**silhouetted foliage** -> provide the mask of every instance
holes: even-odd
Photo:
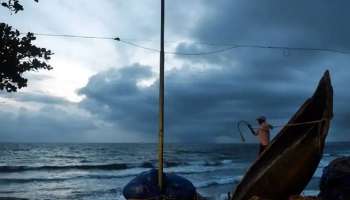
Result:
[[[19,0],[6,0],[8,1],[3,1],[2,0],[1,5],[7,8],[12,12],[17,13],[19,11],[23,11],[23,7],[19,2]],[[35,0],[33,1],[37,2],[40,0]]]
[[[17,90],[27,86],[27,79],[22,76],[24,72],[42,69],[49,70],[53,68],[47,63],[53,53],[49,50],[35,46],[31,43],[36,39],[33,33],[27,33],[26,36],[20,37],[21,34],[18,30],[12,29],[12,27],[4,23],[0,23],[0,90],[5,90],[8,92],[16,92]],[[20,4],[20,0],[6,0],[1,2],[1,6],[8,8],[12,12],[16,13],[23,10],[23,6]],[[33,1],[37,2],[40,0],[35,0]]]
[[[41,69],[45,69],[49,70],[53,68],[47,63],[47,62],[52,54],[50,50],[43,48],[37,47],[31,43],[36,39],[33,33],[27,33],[25,37],[20,37],[20,32],[17,30],[13,30],[12,27],[4,23],[0,23],[0,90],[5,90],[8,92],[14,92],[23,87],[27,87],[27,79],[22,76],[24,72],[36,70]]]

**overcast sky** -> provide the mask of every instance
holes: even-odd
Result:
[[[38,37],[34,44],[50,49],[55,53],[50,62],[55,69],[25,74],[29,81],[28,87],[14,94],[0,93],[0,142],[157,142],[158,82],[159,54],[150,51],[133,47],[111,40],[47,37]],[[330,69],[335,94],[334,99],[335,116],[327,141],[349,141],[350,97],[348,90],[350,83],[349,55],[326,52],[239,48],[218,54],[195,56],[166,55],[165,116],[165,138],[167,142],[240,142],[235,123],[242,119],[253,122],[257,116],[266,115],[272,124],[284,124],[313,92],[324,71]],[[328,48],[350,51],[349,1],[309,0],[282,1],[278,0],[190,0],[167,0],[166,5],[166,51],[191,53],[212,51],[225,47],[204,44],[231,44]],[[34,2],[25,0],[24,11],[12,16],[5,8],[0,8],[1,22],[8,23],[22,32],[118,37],[151,48],[159,48],[160,2],[155,0],[101,0],[97,1],[79,0],[55,0]],[[248,141],[255,143],[256,139],[249,135]],[[273,136],[279,131],[274,129]]]

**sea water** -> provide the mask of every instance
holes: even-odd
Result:
[[[111,199],[120,200],[124,199],[122,195],[122,188],[139,173],[157,166],[157,144],[7,144],[1,143],[0,148],[0,197],[6,197],[32,199],[83,199],[106,200]],[[257,144],[165,144],[165,171],[176,173],[190,180],[195,186],[199,193],[212,199],[225,199],[227,195],[238,183],[247,169],[256,158],[258,149]],[[319,180],[322,174],[322,170],[329,162],[337,157],[350,155],[350,143],[327,143],[323,159],[309,184],[305,190],[304,194],[317,194]]]

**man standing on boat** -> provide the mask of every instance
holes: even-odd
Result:
[[[254,135],[255,135],[258,137],[260,144],[259,151],[259,155],[266,149],[270,142],[270,131],[273,127],[272,125],[268,124],[268,123],[265,116],[261,116],[257,118],[257,121],[259,125],[259,127]]]

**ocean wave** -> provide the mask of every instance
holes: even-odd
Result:
[[[66,178],[22,178],[13,178],[15,179],[7,178],[3,178],[5,179],[0,179],[0,184],[17,183],[24,183],[41,182],[55,182],[67,180]]]
[[[121,171],[118,173],[112,175],[110,174],[91,174],[72,176],[68,177],[52,178],[0,178],[0,184],[16,183],[19,184],[25,183],[40,182],[47,182],[45,183],[54,182],[60,182],[73,180],[86,179],[114,179],[135,176],[139,174],[144,171],[146,169],[138,168],[136,169]]]
[[[170,160],[164,161],[164,165],[167,169],[168,168],[183,166],[216,166],[229,165],[234,163],[236,161],[234,160],[229,159],[225,159],[223,160],[219,160],[201,161],[182,161],[178,160],[174,161],[175,160],[168,161]],[[146,161],[141,164],[133,164],[133,166],[149,168],[155,167],[157,165],[157,161],[153,160],[151,161]]]
[[[80,170],[119,170],[128,169],[128,165],[127,164],[121,163],[122,164],[116,163],[118,164],[111,164],[91,165],[75,165],[55,166],[0,166],[0,173],[18,172],[29,171],[42,171],[61,170],[75,170],[73,169]]]
[[[51,157],[55,158],[70,159],[84,159],[87,157],[81,156],[77,156],[63,155],[55,155]]]
[[[157,164],[157,162],[155,161],[144,161],[143,163],[139,164],[140,163],[129,164],[130,167],[136,167],[151,168],[155,168]],[[164,167],[169,168],[173,167],[182,166],[190,165],[190,163],[178,161],[164,161]]]
[[[323,168],[317,168],[313,175],[313,178],[321,178],[323,174]]]
[[[165,167],[169,167],[168,168],[172,167],[183,166],[190,165],[190,163],[181,161],[165,161]]]
[[[233,160],[220,160],[216,161],[206,161],[204,164],[204,166],[219,166],[231,164],[233,163]]]
[[[119,189],[112,188],[110,189],[95,190],[89,191],[74,191],[70,197],[69,195],[69,199],[115,199],[115,196],[120,196],[121,192]]]
[[[94,170],[115,171],[123,171],[127,170],[126,172],[136,168],[136,171],[140,171],[139,169],[145,170],[157,167],[156,166],[156,163],[152,161],[146,161],[141,163],[123,163],[101,164],[92,164],[70,165],[54,165],[32,166],[0,166],[0,173],[18,173],[28,171],[42,171],[77,170],[85,170],[90,171]],[[234,168],[240,167],[240,163],[234,163],[233,160],[219,160],[217,161],[199,161],[195,162],[173,161],[168,161],[164,162],[165,170],[168,171],[185,174],[202,173],[223,169],[236,167]],[[133,172],[129,177],[134,175]]]
[[[320,191],[318,190],[304,190],[302,193],[302,195],[307,196],[317,196],[318,195]]]
[[[176,173],[183,174],[196,174],[213,172],[222,170],[226,170],[236,168],[240,166],[236,165],[238,166],[233,165],[219,166],[221,167],[215,166],[196,165],[191,165],[187,166],[183,166],[171,168],[165,169],[166,172]]]
[[[224,177],[212,180],[211,180],[200,182],[193,184],[198,188],[204,188],[219,185],[224,185],[234,183],[238,183],[242,178],[242,176],[237,176],[233,177]]]

